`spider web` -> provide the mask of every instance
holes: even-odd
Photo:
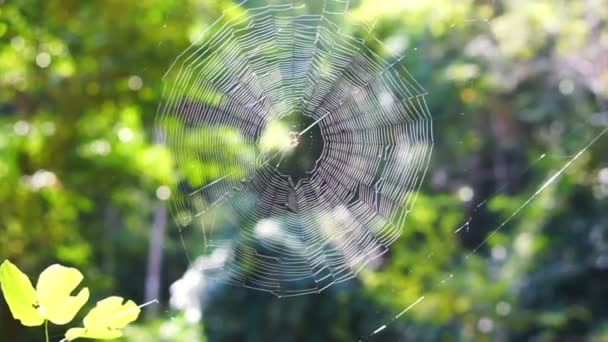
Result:
[[[404,57],[391,51],[372,35],[373,25],[353,24],[348,15],[348,1],[327,0],[320,14],[309,14],[306,6],[290,4],[247,8],[246,1],[225,12],[214,24],[177,58],[165,76],[165,89],[157,120],[163,136],[175,159],[181,180],[171,206],[172,213],[181,230],[202,228],[204,249],[229,246],[231,252],[219,278],[231,284],[270,292],[278,296],[293,296],[319,292],[332,285],[352,278],[367,264],[382,255],[399,236],[425,174],[433,145],[431,116],[425,102],[426,91],[406,70]]]
[[[427,167],[433,143],[431,117],[424,101],[425,91],[405,70],[406,58],[392,52],[372,35],[374,25],[351,24],[346,1],[325,1],[320,15],[308,14],[306,7],[294,5],[272,5],[248,9],[245,1],[222,15],[194,44],[178,57],[166,76],[165,102],[161,106],[159,121],[185,180],[179,185],[178,193],[187,195],[174,198],[172,212],[182,230],[203,227],[204,248],[227,247],[232,253],[230,262],[217,262],[225,267],[218,276],[229,283],[270,292],[278,296],[298,295],[321,291],[331,285],[354,277],[365,264],[382,254],[399,235],[405,216],[411,210]],[[608,131],[604,129],[572,155],[502,222],[491,230],[483,241],[463,257],[468,259],[487,243],[489,238],[512,221]],[[425,300],[423,294],[397,314],[386,320],[361,340],[373,338]],[[313,157],[313,167],[304,167],[289,155],[301,153],[293,145],[311,150],[320,144],[322,153]],[[385,173],[389,165],[399,165],[402,178],[389,178],[394,183],[387,183]],[[474,207],[473,214],[509,184],[504,184]],[[458,25],[487,24],[490,18],[468,18]],[[472,216],[461,226],[455,229],[454,235],[467,234]],[[444,285],[459,275],[447,274],[443,281],[430,285],[431,290]],[[270,149],[267,145],[268,136],[275,136],[280,142]],[[289,120],[294,112],[309,120]],[[287,128],[273,129],[283,120],[288,123]]]

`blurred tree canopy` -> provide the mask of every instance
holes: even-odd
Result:
[[[132,329],[127,340],[267,341],[276,338],[286,341],[406,340],[598,340],[608,340],[608,307],[604,296],[608,291],[608,136],[602,136],[541,193],[536,191],[605,129],[608,121],[608,0],[567,1],[543,0],[389,0],[379,6],[376,0],[351,1],[351,13],[364,22],[376,22],[375,33],[381,41],[404,55],[407,68],[430,93],[427,98],[434,121],[435,144],[430,170],[401,236],[378,267],[364,270],[357,279],[317,295],[284,300],[242,288],[217,287],[203,304],[202,324],[191,327],[168,307],[168,288],[188,267],[178,229],[169,220],[162,246],[161,316]],[[163,75],[177,54],[190,45],[196,35],[235,3],[221,0],[160,1],[0,1],[0,259],[9,258],[28,274],[36,274],[55,261],[79,267],[100,299],[111,292],[143,302],[152,235],[165,203],[159,187],[176,184],[173,157],[155,135],[154,120],[161,96]],[[22,330],[11,317],[2,298],[0,302],[0,340],[41,340],[35,332]],[[185,233],[186,245],[200,246],[200,235]],[[396,321],[391,319],[422,296],[423,300]],[[252,0],[244,6],[261,6],[265,2]],[[389,323],[384,331],[371,335],[376,328]],[[320,9],[321,2],[310,3]]]

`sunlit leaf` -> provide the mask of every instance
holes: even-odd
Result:
[[[36,287],[38,297],[39,311],[50,321],[55,324],[61,325],[70,322],[76,314],[89,298],[89,292],[87,288],[82,289],[76,296],[71,296],[72,291],[79,285],[83,278],[82,274],[76,268],[69,268],[56,264],[50,266],[40,274]]]
[[[95,308],[90,311],[84,319],[84,328],[73,328],[68,330],[65,336],[67,340],[73,340],[77,338],[111,339],[123,336],[120,330],[130,323],[136,320],[139,315],[141,310],[134,302],[130,300],[123,304],[124,300],[122,297],[112,296],[98,302]]]
[[[5,260],[0,267],[0,283],[4,297],[14,318],[20,320],[23,325],[28,326],[40,326],[44,321],[44,317],[36,310],[37,298],[36,293],[28,277],[9,261]]]

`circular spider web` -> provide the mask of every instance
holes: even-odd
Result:
[[[432,122],[424,97],[426,93],[405,68],[406,57],[393,54],[371,34],[372,27],[348,21],[348,2],[327,0],[320,14],[308,14],[305,6],[281,5],[247,8],[242,4],[227,11],[191,46],[180,54],[164,78],[165,89],[157,120],[158,127],[175,160],[180,180],[172,198],[171,211],[181,231],[201,226],[203,248],[222,248],[231,251],[218,276],[229,283],[270,292],[280,297],[319,292],[331,285],[354,277],[363,266],[382,255],[399,236],[426,171],[432,147]]]

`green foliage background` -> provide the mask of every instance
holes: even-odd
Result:
[[[608,214],[608,138],[603,136],[556,181],[513,216],[538,188],[605,128],[608,118],[608,1],[502,0],[389,0],[381,7],[376,0],[352,1],[351,10],[363,20],[377,20],[376,33],[380,40],[408,53],[407,68],[430,93],[428,99],[435,126],[435,145],[430,170],[400,239],[378,269],[365,270],[357,280],[313,296],[284,300],[239,288],[220,288],[204,307],[203,324],[191,326],[167,305],[169,285],[183,274],[188,264],[175,226],[168,227],[165,242],[160,316],[130,328],[127,340],[294,341],[350,341],[366,337],[383,324],[391,322],[384,331],[369,338],[380,341],[406,340],[489,341],[608,339]],[[62,1],[0,1],[0,259],[9,258],[28,274],[37,274],[54,261],[81,269],[98,299],[114,293],[142,303],[149,243],[154,213],[164,205],[154,194],[158,186],[175,183],[171,154],[154,140],[154,120],[162,89],[161,78],[177,54],[189,45],[193,37],[234,3],[227,1]],[[0,299],[0,341],[41,340],[36,331],[23,330],[11,318],[5,303]],[[390,319],[424,294],[425,299],[396,321]],[[475,194],[468,203],[459,197],[468,186]],[[200,237],[191,236],[186,243],[200,246]],[[461,234],[453,232],[467,222]],[[263,4],[252,0],[250,6]]]

